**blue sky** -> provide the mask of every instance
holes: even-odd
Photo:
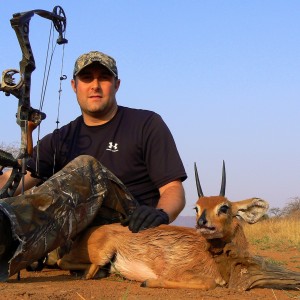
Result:
[[[60,113],[60,126],[64,125],[80,114],[70,83],[74,61],[80,54],[93,50],[100,50],[113,56],[117,61],[122,83],[117,97],[119,105],[154,110],[163,117],[173,134],[189,177],[184,184],[186,189],[187,205],[181,215],[194,215],[193,209],[197,196],[194,178],[193,165],[196,160],[204,195],[217,195],[220,189],[222,160],[225,160],[227,173],[226,197],[234,201],[256,196],[269,201],[271,207],[282,207],[294,197],[300,196],[300,134],[299,130],[300,92],[300,2],[285,0],[234,0],[192,0],[148,1],[144,0],[84,1],[42,1],[26,0],[2,5],[0,22],[1,52],[0,71],[10,68],[19,69],[21,53],[15,34],[9,21],[13,13],[37,9],[52,10],[55,5],[61,5],[67,16],[67,30],[66,37],[69,41],[64,50],[64,73],[69,77],[62,85]],[[50,22],[35,15],[30,22],[30,38],[37,68],[32,77],[32,106],[38,109],[49,33]],[[62,47],[56,47],[43,111],[48,115],[41,127],[41,137],[56,128],[58,95],[62,52]],[[17,98],[5,97],[3,92],[0,96],[1,109],[1,142],[12,143],[19,140],[20,131],[14,119],[17,107]]]

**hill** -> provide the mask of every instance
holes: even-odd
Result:
[[[195,226],[196,219],[195,216],[178,216],[178,218],[171,224],[174,225],[179,226],[190,227],[194,228]]]

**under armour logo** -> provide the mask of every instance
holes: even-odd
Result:
[[[109,142],[108,146],[106,150],[113,152],[117,152],[118,150],[118,143],[114,143],[113,145],[113,142]]]

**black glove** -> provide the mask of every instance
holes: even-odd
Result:
[[[129,229],[134,233],[136,233],[140,231],[151,227],[155,227],[161,224],[168,224],[169,222],[169,217],[167,213],[161,209],[156,209],[156,208],[143,205],[139,207],[135,210],[130,218],[129,223]]]

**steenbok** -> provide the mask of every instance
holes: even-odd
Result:
[[[269,264],[258,257],[251,256],[248,251],[248,244],[242,228],[242,222],[254,223],[262,217],[268,208],[268,203],[260,198],[252,198],[236,202],[229,201],[225,196],[226,177],[224,162],[220,196],[204,196],[199,180],[197,169],[195,164],[196,184],[199,198],[196,204],[196,229],[169,225],[164,225],[135,233],[120,224],[111,224],[87,229],[74,243],[70,252],[57,262],[60,268],[70,270],[85,270],[84,279],[92,279],[103,265],[111,263],[110,273],[116,272],[128,279],[142,282],[142,287],[183,288],[194,288],[206,290],[221,286],[237,288],[241,290],[246,290],[256,287],[289,288],[300,288],[300,273],[292,272]]]

